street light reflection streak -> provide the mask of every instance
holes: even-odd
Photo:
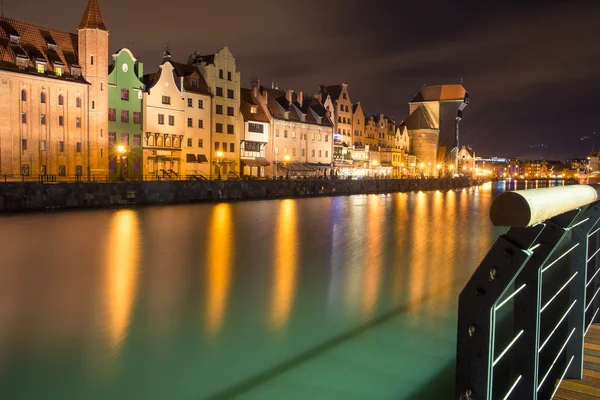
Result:
[[[366,263],[364,267],[366,271],[363,299],[363,312],[366,316],[370,315],[377,302],[380,282],[381,268],[382,224],[383,217],[381,214],[383,209],[381,203],[381,198],[377,195],[369,195],[368,200],[367,227],[367,244],[366,248],[367,254],[365,259]]]
[[[209,336],[216,336],[220,331],[227,308],[228,297],[230,286],[232,261],[234,245],[233,240],[233,232],[231,210],[231,205],[227,203],[221,203],[214,206],[209,229],[208,258],[207,262],[208,266],[207,311],[207,329]]]
[[[296,214],[296,201],[287,199],[281,201],[278,222],[276,241],[276,247],[274,265],[274,279],[271,316],[271,323],[275,330],[281,330],[285,325],[288,319],[294,301],[297,273],[297,252],[298,248],[297,237]]]
[[[137,212],[130,210],[124,210],[114,213],[111,223],[106,270],[107,276],[107,303],[109,340],[113,358],[117,357],[122,344],[126,338],[137,289],[137,278],[139,258],[139,238],[140,234]]]

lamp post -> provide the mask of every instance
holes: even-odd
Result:
[[[439,180],[440,176],[442,165],[438,163],[436,167],[438,171],[437,177]]]
[[[286,179],[289,180],[289,174],[288,163],[290,160],[290,156],[286,154],[284,157],[284,167],[286,170]]]
[[[424,163],[420,163],[419,165],[420,169],[421,179],[425,178],[424,177],[424,170],[423,170],[425,165]]]
[[[454,168],[454,165],[452,164],[449,165],[450,174],[453,179],[454,176],[453,172]]]
[[[218,175],[217,179],[220,180],[221,180],[221,169],[223,153],[220,151],[218,151],[217,154],[217,159],[215,163],[218,169]]]
[[[120,179],[121,181],[124,180],[123,169],[123,160],[125,157],[126,150],[125,146],[121,145],[118,145],[117,150],[118,155],[119,159]]]

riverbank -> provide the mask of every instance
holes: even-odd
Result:
[[[465,178],[441,179],[322,180],[210,181],[150,181],[101,183],[93,182],[69,183],[8,183],[0,184],[0,213],[71,209],[104,208],[135,205],[179,204],[186,203],[220,201],[232,201],[348,195],[455,189],[481,184],[481,180]]]

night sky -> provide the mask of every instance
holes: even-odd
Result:
[[[593,131],[600,133],[600,1],[505,0],[429,1],[377,0],[366,1],[310,0],[295,2],[267,0],[194,1],[186,0],[99,0],[110,32],[110,52],[129,45],[149,73],[155,71],[167,42],[174,59],[185,62],[191,52],[212,53],[227,45],[237,59],[243,85],[252,77],[259,77],[264,86],[274,80],[279,88],[290,88],[314,95],[319,84],[348,83],[352,100],[360,100],[366,113],[384,113],[399,120],[407,117],[409,102],[424,84],[463,83],[470,94],[470,104],[464,112],[461,135],[461,144],[469,144],[481,156],[515,156],[557,159],[584,155],[593,149]],[[30,21],[60,29],[75,31],[88,0],[4,0],[6,16]]]

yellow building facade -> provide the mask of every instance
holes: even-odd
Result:
[[[240,73],[237,69],[235,58],[227,47],[223,47],[217,53],[206,55],[196,53],[192,54],[188,60],[190,64],[198,68],[209,88],[212,95],[211,118],[211,136],[210,161],[213,175],[217,175],[220,169],[221,177],[239,177],[240,171],[240,145],[243,138],[243,118],[240,113],[240,84],[241,80]]]

